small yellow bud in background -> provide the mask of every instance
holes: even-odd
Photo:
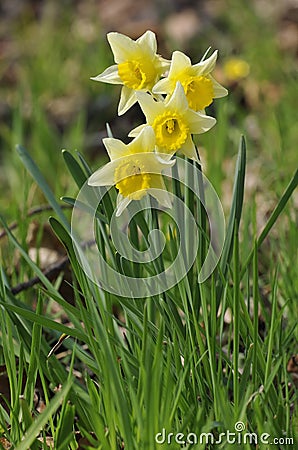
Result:
[[[234,81],[236,82],[243,78],[247,77],[250,71],[250,67],[248,63],[244,60],[240,58],[229,58],[225,63],[223,67],[223,70],[226,78],[230,81]]]

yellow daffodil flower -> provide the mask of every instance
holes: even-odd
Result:
[[[97,76],[90,79],[113,84],[123,84],[118,109],[118,114],[122,116],[131,106],[137,102],[135,91],[151,91],[153,87],[165,71],[169,68],[170,62],[164,59],[156,53],[157,49],[156,35],[151,31],[146,31],[142,36],[135,41],[128,37],[122,34],[114,32],[107,34],[107,38],[113,52],[116,64],[109,67],[103,72]]]
[[[102,140],[110,157],[111,161],[91,175],[87,183],[92,186],[110,186],[115,185],[118,190],[117,207],[116,216],[119,216],[132,200],[140,200],[145,194],[150,194],[156,198],[161,205],[170,208],[171,204],[168,193],[163,180],[161,174],[174,165],[175,161],[166,161],[160,158],[157,154],[153,152],[155,144],[155,136],[152,127],[146,126],[140,134],[127,145],[115,138],[106,138]]]
[[[172,94],[174,91],[178,81],[181,83],[184,89],[190,108],[196,111],[203,110],[212,103],[213,99],[223,97],[227,95],[228,91],[215,80],[211,74],[215,66],[218,52],[216,51],[208,58],[194,65],[191,64],[190,58],[180,51],[175,51],[172,56],[171,66],[167,77],[157,82],[153,89],[153,93],[160,94]]]
[[[198,159],[193,141],[191,135],[204,133],[210,129],[216,123],[216,119],[190,109],[182,85],[178,82],[172,96],[163,102],[155,101],[151,95],[141,92],[137,93],[137,98],[142,110],[146,117],[147,125],[151,125],[155,133],[156,143],[156,151],[163,154],[167,154],[170,158],[178,150],[186,156],[193,159]],[[131,131],[129,136],[137,136],[140,131],[146,126],[146,124],[138,127]]]

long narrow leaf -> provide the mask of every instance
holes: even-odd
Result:
[[[35,323],[42,325],[43,327],[58,331],[69,335],[84,341],[87,337],[82,333],[74,328],[70,328],[62,324],[48,318],[42,315],[40,315],[26,309],[13,305],[2,302],[0,304],[6,309],[26,318],[27,319]]]
[[[232,199],[232,203],[224,246],[220,263],[220,267],[223,274],[227,273],[226,272],[227,266],[230,260],[232,255],[234,232],[235,220],[237,220],[238,226],[241,218],[243,201],[244,189],[245,176],[246,160],[246,146],[244,137],[242,135],[240,142],[237,160],[235,175],[235,179]]]
[[[31,157],[26,149],[22,145],[17,145],[16,149],[24,165],[28,171],[34,179],[42,191],[55,212],[63,223],[66,228],[69,228],[69,223],[54,195],[47,182],[37,166]]]
[[[68,381],[49,403],[44,411],[38,417],[32,424],[25,435],[20,444],[15,447],[15,450],[28,450],[33,442],[34,442],[36,438],[39,433],[59,407],[63,399],[69,392],[72,386],[72,382]]]
[[[84,184],[87,178],[84,172],[79,164],[73,156],[73,155],[66,150],[62,150],[62,154],[65,162],[70,172],[78,187],[81,188]]]

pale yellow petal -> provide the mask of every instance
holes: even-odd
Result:
[[[163,58],[162,57],[158,55],[158,57],[161,69],[161,74],[164,75],[166,71],[168,71],[170,67],[171,61]]]
[[[128,154],[129,152],[127,146],[121,140],[113,138],[104,138],[102,141],[104,145],[105,146],[109,156],[112,161],[118,158],[120,158]]]
[[[169,77],[176,77],[177,74],[187,68],[191,67],[191,62],[190,58],[183,53],[179,51],[174,51],[176,52],[173,52],[170,70],[169,73]]]
[[[211,73],[214,70],[218,54],[218,52],[216,49],[210,57],[205,60],[201,61],[198,63],[192,66],[197,76],[203,75],[207,75]]]
[[[169,78],[164,78],[160,80],[154,85],[154,86],[152,90],[153,93],[158,94],[166,94],[171,92],[171,84],[172,84]]]
[[[170,174],[170,168],[175,164],[175,160],[166,160],[162,158],[157,154],[152,152],[146,153],[134,153],[124,157],[117,160],[117,165],[119,165],[123,162],[132,161],[132,162],[137,161],[143,165],[145,173],[159,174],[164,173],[168,175]],[[122,180],[121,179],[117,180],[117,182]],[[126,177],[129,175],[127,174],[124,176]]]
[[[164,148],[163,148],[156,146],[156,154],[161,157],[164,161],[168,162],[172,162],[173,161],[172,158],[175,153],[175,150],[174,150],[171,152],[165,154],[164,152]]]
[[[177,82],[175,89],[173,93],[169,98],[169,99],[166,104],[166,105],[168,109],[172,109],[179,112],[181,114],[190,107],[188,107],[188,102],[183,88],[180,82]]]
[[[139,126],[130,131],[128,135],[130,137],[134,137],[138,136],[138,135],[144,128],[144,127],[148,126],[145,124],[143,124]]]
[[[160,153],[155,153],[156,157],[161,168],[161,173],[165,175],[166,176],[171,177],[171,170],[174,165],[175,165],[176,161],[176,159],[169,159],[169,155],[168,154]]]
[[[144,114],[149,125],[151,125],[153,122],[157,114],[161,114],[164,110],[165,106],[162,102],[156,102],[152,97],[152,96],[146,93],[142,92],[137,92],[136,95],[137,99]]]
[[[214,93],[214,98],[220,98],[224,97],[228,95],[228,90],[225,88],[220,84],[210,75],[209,76],[211,80],[212,80]]]
[[[94,77],[91,77],[91,80],[109,83],[110,84],[122,84],[122,81],[118,74],[118,70],[117,65],[112,65],[106,69],[100,74]]]
[[[153,128],[150,126],[145,126],[140,132],[137,136],[132,142],[128,144],[127,149],[128,149],[130,153],[147,153],[152,152],[154,151],[155,143],[155,134]]]
[[[148,193],[154,197],[158,201],[160,205],[166,208],[172,208],[172,203],[171,198],[163,182],[162,182],[160,187],[156,188],[152,188],[148,189]]]
[[[112,32],[107,34],[107,38],[112,50],[114,57],[115,63],[119,64],[131,58],[138,51],[138,47],[135,41],[125,35],[116,32]]]
[[[90,176],[88,180],[88,185],[93,186],[110,186],[114,185],[114,174],[115,170],[118,165],[118,160],[116,160],[108,163],[99,169]]]
[[[118,107],[118,116],[122,115],[134,105],[137,101],[137,99],[136,94],[134,90],[126,86],[123,86],[121,92],[120,99]]]
[[[199,161],[195,146],[192,139],[190,135],[187,138],[186,142],[183,145],[180,150],[180,152],[189,158],[195,160],[199,162]]]
[[[136,41],[140,46],[140,47],[147,48],[153,53],[151,54],[155,54],[157,50],[157,45],[156,36],[152,31],[148,30],[143,35],[139,37]]]
[[[191,135],[192,134],[200,134],[205,132],[212,128],[216,123],[216,119],[213,117],[205,115],[200,112],[196,112],[192,110],[188,110],[186,114],[187,121],[189,125]]]
[[[118,194],[117,199],[117,204],[116,217],[119,217],[122,213],[127,207],[132,200],[127,197],[124,197],[120,194]]]

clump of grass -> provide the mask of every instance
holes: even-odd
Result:
[[[249,243],[239,240],[239,227],[248,227],[249,223],[241,223],[245,170],[245,144],[243,139],[239,150],[233,195],[224,250],[220,264],[208,281],[201,284],[196,283],[196,268],[175,287],[165,293],[145,300],[117,298],[95,286],[85,274],[78,262],[72,246],[68,221],[38,169],[24,148],[20,149],[22,159],[58,216],[49,220],[55,232],[67,249],[74,277],[76,307],[69,304],[45,277],[7,228],[10,240],[43,284],[35,310],[27,306],[11,293],[11,286],[3,270],[1,288],[2,324],[1,341],[5,365],[11,388],[11,400],[7,411],[1,406],[3,436],[18,449],[28,446],[48,448],[38,437],[52,436],[56,448],[76,448],[78,436],[84,436],[93,448],[135,448],[162,448],[155,440],[159,433],[173,434],[210,433],[219,440],[220,433],[235,432],[235,423],[243,422],[247,432],[266,433],[275,438],[293,438],[297,412],[294,408],[296,397],[294,384],[287,370],[287,361],[295,350],[296,322],[291,315],[291,299],[284,303],[279,267],[272,264],[267,277],[267,296],[262,292],[258,261],[259,252],[272,227],[283,212],[298,182],[298,173],[294,175],[261,234]],[[43,334],[46,329],[55,340],[60,332],[71,336],[64,343],[67,355],[61,360],[54,355],[47,358],[50,347]],[[50,298],[56,301],[67,313],[71,325],[66,326],[43,314],[42,304]],[[68,156],[65,160],[79,186],[88,177],[87,164]],[[34,388],[37,377],[41,379],[41,393],[47,408],[39,415],[32,418]],[[275,445],[275,448],[291,448],[291,440],[287,445]],[[177,241],[173,239],[169,242],[174,252]],[[62,386],[61,392],[54,394],[54,386]],[[170,448],[181,448],[171,440]],[[113,306],[117,305],[118,315],[113,314]],[[189,442],[189,448],[203,448],[204,444],[194,447]],[[99,235],[108,231],[99,227]],[[231,322],[225,318],[231,310]],[[221,446],[227,447],[229,442],[223,440]],[[79,378],[74,377],[74,369],[80,374]],[[244,448],[255,448],[247,442]]]

